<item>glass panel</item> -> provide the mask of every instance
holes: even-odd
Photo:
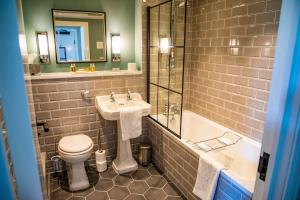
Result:
[[[182,87],[183,69],[183,64],[184,52],[184,48],[174,48],[171,50],[170,63],[170,89],[171,89],[180,93],[182,93]]]
[[[169,54],[164,54],[160,53],[159,56],[160,56],[159,65],[159,78],[158,83],[159,85],[164,87],[167,88],[169,87]]]
[[[165,37],[170,38],[171,16],[171,2],[167,3],[166,3],[160,6],[159,26],[159,34],[160,38]]]
[[[174,133],[175,135],[180,137],[181,124],[182,88],[183,77],[184,59],[185,14],[185,0],[173,0],[175,1],[165,3],[150,10],[150,56],[150,82],[150,94],[150,102],[152,106],[151,116]]]
[[[158,101],[157,102],[158,91],[158,87],[154,85],[150,84],[150,98],[151,110],[151,114],[150,112],[151,117],[152,117],[157,120],[157,109],[158,105],[157,107]]]
[[[158,121],[162,124],[167,127],[168,111],[168,90],[164,89],[159,87],[158,90]]]
[[[158,51],[158,47],[150,47],[150,82],[153,83],[158,84],[158,68],[159,62],[158,57],[159,53]]]
[[[173,16],[172,33],[172,37],[173,45],[176,46],[184,46],[184,42],[185,18],[185,0],[176,0],[173,5]]]
[[[181,95],[173,92],[169,91],[169,119],[168,128],[173,131],[176,135],[180,136],[180,132],[181,116]]]
[[[158,46],[159,43],[158,38],[159,34],[158,31],[159,11],[159,7],[154,7],[156,8],[151,8],[150,11],[150,46]]]
[[[171,19],[171,2],[164,4],[160,6],[159,28],[159,34],[160,40],[164,39],[168,41],[165,45],[169,46],[170,39]],[[159,85],[168,88],[169,86],[169,55],[168,51],[163,53],[161,48],[160,50],[159,65]],[[162,45],[161,42],[163,41],[158,41],[160,42],[160,46]]]

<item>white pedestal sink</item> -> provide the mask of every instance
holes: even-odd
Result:
[[[123,107],[138,106],[142,107],[143,111],[143,116],[150,115],[151,105],[146,102],[142,99],[141,95],[137,93],[132,93],[131,96],[132,100],[127,100],[127,94],[120,94],[114,95],[115,100],[113,103],[110,95],[104,96],[96,96],[96,106],[98,110],[104,119],[109,120],[117,120],[118,132],[118,139],[117,156],[112,165],[114,169],[117,173],[121,174],[136,170],[138,167],[137,163],[133,158],[131,149],[130,140],[122,141],[122,132],[120,124],[120,113],[119,108]]]

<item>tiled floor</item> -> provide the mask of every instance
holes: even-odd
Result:
[[[121,199],[129,200],[179,200],[183,199],[180,195],[179,191],[153,166],[145,167],[139,166],[138,170],[129,174],[118,175],[112,168],[108,168],[108,170],[102,173],[97,173],[94,168],[88,168],[88,175],[91,185],[91,187],[83,191],[77,192],[69,192],[68,185],[67,174],[65,173],[56,176],[51,176],[50,184],[51,196],[51,200],[123,200]]]

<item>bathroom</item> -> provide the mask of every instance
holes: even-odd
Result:
[[[2,29],[0,33],[1,54],[0,81],[0,175],[0,199],[47,199],[51,200],[70,199],[115,199],[140,200],[185,199],[189,200],[208,199],[300,199],[299,171],[300,135],[299,129],[300,91],[299,51],[300,31],[300,3],[296,0],[118,0],[111,1],[105,0],[73,1],[17,0],[13,1],[1,1],[0,12],[0,22]]]

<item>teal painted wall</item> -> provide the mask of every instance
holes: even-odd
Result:
[[[23,0],[23,8],[26,36],[28,49],[28,53],[37,53],[36,39],[35,32],[38,31],[48,31],[51,64],[41,66],[41,72],[60,72],[69,71],[70,64],[56,64],[54,39],[52,19],[52,13],[51,9],[80,10],[87,11],[93,11],[106,12],[107,59],[107,62],[96,63],[97,70],[109,70],[114,67],[118,67],[122,69],[127,69],[127,62],[135,62],[135,0],[81,0],[77,1],[71,0]],[[121,62],[119,63],[111,63],[111,46],[110,33],[120,33],[122,41]],[[82,67],[89,66],[89,63],[78,63],[77,66]]]

